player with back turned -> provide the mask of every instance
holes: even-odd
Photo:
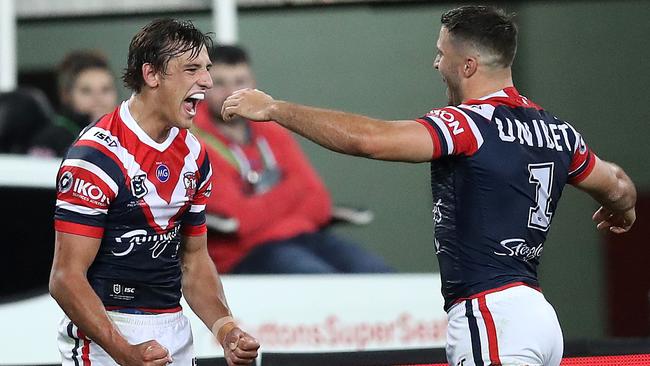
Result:
[[[564,186],[568,183],[588,193],[602,205],[593,216],[599,229],[622,233],[630,229],[635,220],[636,191],[632,182],[620,167],[600,159],[590,150],[577,130],[519,93],[513,84],[511,69],[517,46],[517,28],[510,16],[498,9],[482,6],[465,6],[443,13],[434,64],[447,86],[449,106],[435,109],[418,119],[388,122],[358,115],[303,106],[276,100],[258,90],[241,90],[230,96],[224,105],[222,114],[227,118],[237,115],[256,121],[274,121],[334,151],[376,159],[411,162],[431,162],[431,180],[435,229],[435,247],[440,266],[446,310],[448,314],[447,358],[450,365],[560,365],[563,349],[562,334],[556,314],[541,292],[537,277],[537,268],[549,228]]]

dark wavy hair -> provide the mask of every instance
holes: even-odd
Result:
[[[455,39],[472,43],[479,47],[484,47],[494,52],[498,57],[497,63],[503,67],[508,67],[512,65],[516,53],[518,28],[513,21],[514,14],[507,14],[503,10],[488,6],[468,5],[447,11],[441,17],[441,23]]]
[[[209,56],[213,64],[219,64],[234,65],[242,63],[249,64],[251,63],[247,52],[243,47],[236,45],[215,45],[208,50]]]
[[[170,60],[190,50],[190,59],[196,58],[204,45],[209,50],[212,46],[212,40],[209,34],[204,34],[189,21],[180,21],[175,19],[165,18],[153,21],[139,31],[133,38],[129,47],[127,66],[122,77],[125,86],[136,92],[140,92],[144,84],[144,79],[142,73],[142,66],[147,63],[151,64],[156,71],[165,74]]]

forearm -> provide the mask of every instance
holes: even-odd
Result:
[[[50,281],[50,293],[70,319],[85,335],[99,345],[112,357],[119,362],[130,345],[114,325],[108,316],[101,301],[92,288],[83,274],[66,273],[65,271],[53,271]]]
[[[226,299],[222,284],[213,263],[206,252],[204,255],[190,266],[184,265],[182,285],[183,289],[183,294],[188,304],[194,312],[210,330],[214,323],[222,317],[231,315]]]
[[[607,163],[612,172],[612,176],[615,180],[612,184],[613,189],[603,193],[597,192],[593,192],[592,195],[602,206],[612,211],[621,212],[631,209],[635,206],[637,193],[634,184],[626,173],[618,165],[608,162]]]
[[[372,158],[374,154],[372,141],[375,137],[382,136],[380,132],[386,122],[359,115],[298,105],[280,101],[275,101],[270,110],[271,119],[283,126],[311,140],[328,149],[342,153]]]

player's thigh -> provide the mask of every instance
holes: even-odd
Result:
[[[109,312],[109,315],[121,333],[130,344],[137,344],[151,340],[155,340],[169,351],[176,365],[195,365],[195,359],[190,321],[180,312],[171,314],[151,315],[137,315]],[[63,366],[75,366],[86,364],[84,361],[96,366],[113,366],[117,364],[100,346],[89,339],[65,316],[59,326],[58,342]]]
[[[497,293],[489,294],[483,297],[465,301],[453,306],[448,315],[447,356],[449,364],[454,366],[487,365],[498,363],[505,365],[535,365],[554,366],[559,365],[562,354],[562,336],[555,312],[540,293],[523,285]]]

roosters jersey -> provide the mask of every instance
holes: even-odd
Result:
[[[106,307],[132,307],[152,309],[167,309],[178,307],[181,294],[181,272],[180,259],[181,235],[200,235],[206,232],[204,208],[211,189],[211,167],[205,150],[196,138],[185,129],[172,128],[167,139],[162,143],[155,142],[142,130],[130,114],[127,101],[115,110],[84,130],[69,150],[59,169],[55,215],[55,230],[101,239],[100,248],[86,275],[91,285]]]
[[[596,158],[577,131],[568,123],[559,119],[518,93],[515,88],[510,87],[477,100],[470,100],[461,105],[433,110],[417,121],[429,129],[434,147],[431,166],[431,181],[433,201],[434,243],[440,266],[446,310],[455,303],[484,291],[519,282],[538,288],[537,268],[551,222],[566,182],[574,184],[585,178],[593,168]]]

